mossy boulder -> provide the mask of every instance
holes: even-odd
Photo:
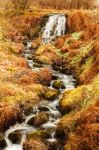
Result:
[[[63,143],[57,140],[53,141],[55,140],[51,141],[48,141],[49,150],[63,150]]]
[[[65,89],[65,86],[63,82],[64,81],[58,80],[54,82],[52,86],[56,89]]]
[[[47,113],[43,112],[39,112],[36,116],[31,118],[28,122],[28,124],[36,127],[40,127],[40,126],[48,121],[49,117]]]
[[[58,92],[59,91],[50,89],[45,93],[44,98],[51,101],[52,101],[56,99],[58,95]]]
[[[0,136],[0,148],[2,149],[6,147],[7,145],[6,141],[5,140],[3,135],[1,133]]]
[[[28,137],[29,141],[31,139],[37,138],[38,139],[45,139],[50,137],[50,136],[49,132],[42,130],[38,130],[36,131],[30,132],[27,137]]]
[[[38,68],[42,67],[42,64],[36,63],[35,64],[34,62],[33,67],[37,67]]]
[[[11,133],[10,133],[8,137],[10,140],[11,141],[13,141],[11,142],[17,144],[21,142],[22,134],[20,131],[15,131]]]

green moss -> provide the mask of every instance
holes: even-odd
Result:
[[[93,46],[93,41],[92,41],[88,43],[84,46],[83,45],[80,49],[82,58],[83,57],[85,56],[92,50]]]
[[[45,99],[50,100],[55,100],[56,99],[58,95],[58,91],[49,89],[45,94],[45,96],[44,94]]]
[[[38,131],[34,131],[29,133],[28,135],[28,139],[32,139],[37,138],[38,139],[39,138],[44,139],[49,137],[49,133],[47,131],[39,130]]]
[[[91,66],[94,59],[93,56],[92,56],[88,58],[82,66],[81,68],[82,72],[88,70],[89,70],[89,69]]]
[[[88,85],[84,85],[77,88],[69,92],[69,93],[67,92],[64,94],[62,100],[60,102],[60,106],[63,112],[67,112],[68,110],[72,111],[80,109],[85,108],[90,104],[94,103],[95,101],[99,100],[99,76],[98,76],[93,80],[95,81],[91,83],[93,84]]]
[[[78,40],[79,40],[83,32],[82,31],[80,32],[75,32],[71,34],[73,35],[71,35],[73,39]]]

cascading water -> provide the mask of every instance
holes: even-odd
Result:
[[[27,116],[25,116],[26,118],[24,122],[20,124],[17,124],[9,129],[5,132],[5,138],[7,145],[7,147],[3,150],[23,150],[22,145],[26,138],[27,133],[31,131],[36,131],[39,129],[32,126],[28,125],[28,121],[33,117],[37,115],[40,110],[39,108],[41,107],[46,108],[49,115],[49,121],[41,126],[42,129],[44,130],[52,128],[56,128],[58,122],[61,115],[57,107],[60,99],[62,96],[62,92],[63,94],[64,90],[67,90],[75,88],[75,79],[70,75],[66,75],[57,71],[56,71],[52,69],[53,72],[53,76],[56,76],[57,79],[55,79],[52,80],[49,87],[50,89],[54,89],[52,85],[56,80],[58,79],[62,81],[65,87],[64,89],[60,89],[60,95],[52,102],[53,101],[49,102],[43,101],[33,108],[33,111],[31,115]],[[65,27],[66,21],[65,15],[62,15],[58,14],[56,15],[52,15],[50,16],[48,21],[43,29],[42,37],[44,42],[46,43],[51,41],[53,39],[58,36],[64,35],[65,34],[65,30],[66,26]],[[33,59],[31,58],[31,60],[27,58],[29,58],[29,56],[32,56],[33,51],[31,49],[30,51],[31,43],[28,42],[25,50],[24,51],[23,55],[27,61],[28,64],[30,68],[34,71],[41,69],[45,67],[43,64],[42,67],[33,67],[33,66],[35,63]],[[14,132],[15,131],[20,131],[22,135],[22,136],[21,140],[19,144],[15,144],[10,141],[9,136],[10,134]],[[50,141],[54,141],[56,140],[54,136],[55,134],[55,130],[50,133],[51,137],[46,140]]]
[[[42,31],[42,38],[45,43],[47,43],[59,36],[64,35],[66,30],[66,19],[65,15],[61,14],[62,15],[58,14],[53,15],[49,16],[49,17],[48,21]]]

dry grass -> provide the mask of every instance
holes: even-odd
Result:
[[[99,114],[98,116],[99,112],[99,105],[97,102],[95,105],[91,105],[88,109],[83,112],[81,112],[80,117],[77,121],[78,125],[73,134],[72,132],[69,137],[68,141],[65,147],[66,150],[79,150],[77,149],[84,150],[82,149],[91,150],[98,150],[99,142],[98,144],[99,134]]]
[[[68,24],[69,30],[72,32],[74,32],[79,31],[77,32],[84,30],[84,28],[88,27],[91,21],[92,21],[91,17],[87,15],[87,14],[82,11],[76,11],[72,13],[68,18]]]

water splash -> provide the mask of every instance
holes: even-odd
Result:
[[[59,36],[61,36],[65,34],[66,28],[66,19],[65,15],[61,14],[57,14],[53,15],[49,16],[49,17],[48,21],[43,29],[43,31],[42,38],[45,43],[47,43]]]

